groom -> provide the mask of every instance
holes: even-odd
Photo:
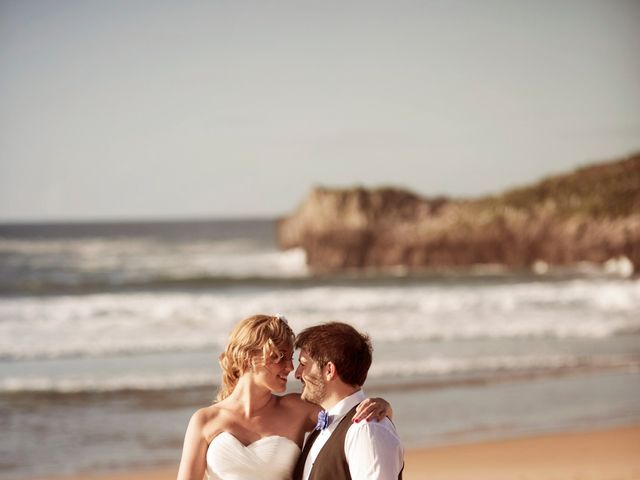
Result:
[[[365,381],[372,359],[372,348],[368,337],[347,324],[334,322],[311,327],[304,330],[296,337],[295,347],[300,350],[296,377],[303,382],[302,399],[320,405],[327,412],[321,412],[317,426],[307,439],[293,475],[293,480],[390,479],[402,479],[403,449],[392,422],[386,416],[381,422],[370,422],[352,423],[357,405],[366,398],[361,388]]]

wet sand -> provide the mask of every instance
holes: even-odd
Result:
[[[565,433],[471,444],[407,450],[405,458],[404,480],[583,480],[640,480],[640,425],[606,430],[574,433]],[[176,478],[177,466],[169,468],[116,474],[84,474],[71,477],[50,477],[46,480],[167,480]]]
[[[640,480],[640,426],[602,431],[558,434],[465,445],[460,445],[408,451],[405,458],[406,470],[405,480],[429,479],[434,480],[606,480]]]

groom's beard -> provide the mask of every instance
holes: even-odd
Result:
[[[301,397],[304,400],[321,406],[322,401],[326,398],[326,385],[321,376],[311,375],[303,376],[304,384],[304,388]]]

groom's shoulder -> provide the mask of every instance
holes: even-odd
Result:
[[[380,421],[363,422],[353,423],[347,431],[344,441],[344,454],[349,464],[349,468],[353,478],[398,478],[402,469],[404,454],[404,449],[402,444],[393,424],[387,417]]]
[[[373,439],[384,438],[385,442],[400,443],[400,439],[393,423],[386,417],[379,421],[374,420],[354,423],[349,427],[347,434],[347,438],[351,437],[353,440]]]

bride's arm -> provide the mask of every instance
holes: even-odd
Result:
[[[177,480],[202,480],[206,469],[206,454],[208,446],[207,440],[204,435],[204,428],[207,418],[203,408],[194,413],[191,418],[186,431],[180,465],[177,477]]]
[[[382,398],[376,397],[374,398],[367,398],[358,405],[356,412],[352,420],[353,422],[368,421],[375,419],[377,421],[381,421],[385,416],[392,420],[393,412],[391,404]]]

